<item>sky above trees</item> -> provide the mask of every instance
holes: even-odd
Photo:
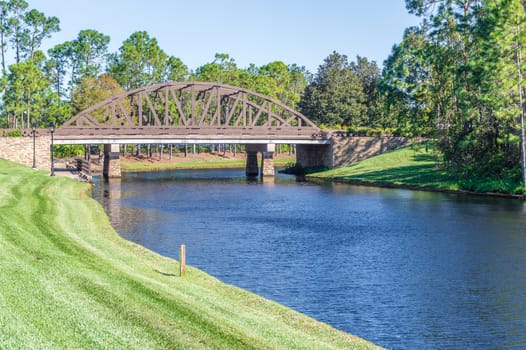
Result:
[[[190,69],[194,69],[212,60],[216,52],[224,52],[235,58],[239,67],[248,67],[250,63],[261,65],[277,60],[304,66],[313,74],[329,53],[335,51],[354,57],[359,54],[377,62],[380,66],[388,56],[393,45],[400,42],[405,28],[418,24],[419,20],[416,16],[408,14],[403,0],[253,0],[249,1],[233,0],[205,0],[201,1],[163,0],[142,1],[138,0],[31,0],[31,7],[36,8],[48,15],[60,18],[61,31],[45,41],[42,47],[43,52],[61,42],[75,39],[80,30],[95,29],[111,37],[109,51],[114,53],[132,32],[145,30],[156,39],[167,54],[179,57]]]

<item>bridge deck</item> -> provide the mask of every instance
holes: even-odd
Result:
[[[55,139],[56,144],[95,144],[99,143],[132,144],[145,144],[149,143],[170,144],[206,144],[217,143],[240,144],[268,143],[303,144],[330,144],[330,137],[316,128],[297,128],[289,127],[285,128],[273,127],[230,127],[105,127],[80,127],[70,128],[64,127],[56,130]]]

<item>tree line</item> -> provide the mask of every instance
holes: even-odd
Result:
[[[377,101],[377,83],[381,73],[375,62],[369,62],[366,58],[358,56],[355,62],[349,62],[346,56],[334,52],[327,58],[317,74],[313,75],[303,66],[276,61],[260,66],[252,65],[241,69],[232,57],[224,53],[217,53],[210,62],[191,71],[178,57],[168,55],[159,45],[156,39],[144,31],[133,32],[122,44],[116,53],[109,53],[110,37],[93,29],[81,30],[75,39],[58,44],[45,53],[39,50],[44,40],[60,30],[60,20],[30,8],[25,0],[0,1],[0,48],[2,60],[0,126],[8,128],[27,128],[34,122],[40,125],[48,125],[51,120],[59,124],[96,102],[121,92],[161,82],[194,80],[220,83],[243,87],[276,99],[291,107],[300,109],[315,121],[328,127],[372,124],[377,120],[380,110]],[[8,62],[8,57],[12,57],[12,62]]]
[[[525,2],[521,0],[405,0],[408,11],[422,18],[421,25],[406,29],[402,42],[394,46],[391,54],[385,63],[380,84],[384,100],[383,105],[385,119],[408,134],[429,136],[435,140],[443,158],[443,165],[461,177],[473,177],[488,178],[497,182],[503,179],[515,179],[522,184],[522,192],[526,186],[524,118],[524,50],[526,42],[526,21]]]
[[[81,30],[75,39],[56,45],[45,53],[40,50],[43,41],[60,30],[60,20],[30,8],[25,0],[0,1],[0,27],[1,79],[0,126],[8,128],[27,128],[33,123],[46,127],[52,121],[60,124],[94,103],[124,91],[161,82],[194,80],[222,83],[247,88],[276,99],[298,110],[322,127],[344,129],[352,133],[383,133],[426,137],[435,141],[440,155],[440,165],[462,177],[477,176],[520,179],[526,183],[524,172],[524,87],[525,2],[520,0],[404,0],[409,12],[421,17],[420,25],[406,29],[402,41],[396,44],[382,67],[364,57],[358,56],[353,60],[337,52],[330,53],[313,75],[302,66],[275,61],[265,65],[240,68],[229,54],[219,53],[209,62],[191,71],[178,57],[168,55],[146,31],[133,32],[113,54],[108,51],[110,37],[93,29]]]

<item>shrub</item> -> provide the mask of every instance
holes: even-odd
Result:
[[[58,158],[74,157],[78,157],[83,155],[85,150],[83,145],[57,145],[55,146],[54,147],[54,156]]]
[[[21,137],[22,135],[22,131],[20,130],[10,130],[7,132],[7,136],[10,137]]]

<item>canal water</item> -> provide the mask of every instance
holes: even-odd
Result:
[[[384,347],[395,349],[526,349],[526,206],[524,202],[481,197],[362,187],[331,183],[319,184],[296,182],[294,177],[279,175],[275,179],[262,182],[245,180],[243,168],[216,170],[183,170],[124,174],[122,179],[105,183],[97,177],[93,194],[105,207],[117,231],[123,236],[163,255],[176,258],[179,244],[187,245],[187,262],[224,281],[281,303],[344,331],[360,336]]]

